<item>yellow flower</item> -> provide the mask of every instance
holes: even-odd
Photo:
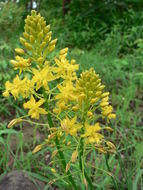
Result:
[[[62,85],[60,85],[58,86],[59,92],[55,97],[55,99],[61,102],[66,102],[70,101],[75,100],[76,97],[75,97],[73,93],[74,91],[74,87],[72,82],[67,82],[66,84]]]
[[[51,70],[51,69],[48,65],[46,66],[41,70],[40,71],[36,69],[31,70],[33,71],[33,75],[34,75],[32,79],[33,83],[36,83],[36,90],[37,90],[42,87],[43,87],[47,90],[49,89],[48,84],[48,82],[53,81],[55,78],[52,73]]]
[[[99,133],[101,129],[100,125],[99,124],[99,123],[94,124],[96,125],[88,125],[86,122],[85,127],[85,131],[83,135],[80,136],[87,139],[86,140],[85,142],[88,144],[92,144],[95,143],[99,144],[102,140],[104,137],[104,136]]]
[[[10,83],[8,80],[5,84],[5,87],[6,89],[3,93],[4,96],[9,96],[10,94],[11,93],[14,97],[15,99],[19,97],[18,96],[21,94],[24,98],[27,98],[30,94],[33,89],[33,83],[25,77],[23,80],[20,79],[18,75],[15,75],[17,76],[13,79],[13,83]]]
[[[66,119],[62,120],[61,123],[61,127],[65,132],[65,133],[69,134],[73,136],[77,136],[77,132],[82,128],[82,125],[78,124],[77,123],[77,118],[75,115],[75,117],[71,119],[70,120],[67,116]]]
[[[102,112],[101,113],[104,119],[106,117],[109,119],[115,119],[116,118],[116,114],[112,113],[113,112],[113,108],[110,104],[109,106],[102,107]]]
[[[31,62],[30,59],[25,59],[19,56],[16,56],[16,60],[11,60],[11,64],[13,64],[14,68],[15,69],[19,69],[21,75],[21,72],[27,70],[31,64],[29,63]]]
[[[79,66],[80,65],[75,64],[72,64],[72,60],[70,63],[65,57],[63,57],[60,59],[55,58],[55,63],[57,67],[54,68],[54,72],[56,73],[57,78],[62,78],[67,81],[73,81],[77,78],[76,75],[75,71],[78,70]]]
[[[44,99],[40,99],[37,103],[35,100],[33,96],[31,96],[31,99],[27,102],[23,104],[25,105],[23,105],[25,109],[29,109],[28,114],[30,117],[31,115],[31,118],[39,119],[39,115],[42,114],[47,114],[47,111],[46,113],[45,109],[39,107],[46,101]]]

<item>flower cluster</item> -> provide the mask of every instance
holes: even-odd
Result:
[[[48,138],[44,141],[47,143],[51,143],[56,138],[65,142],[67,137],[72,138],[76,145],[76,156],[77,158],[77,150],[82,138],[85,143],[84,149],[94,147],[100,151],[105,153],[109,150],[112,151],[115,149],[114,145],[104,137],[104,130],[112,131],[111,127],[105,125],[106,121],[108,124],[112,118],[116,118],[112,107],[109,103],[109,92],[104,92],[105,87],[101,82],[99,75],[95,72],[93,68],[90,69],[81,73],[79,78],[75,72],[79,69],[79,65],[73,59],[68,61],[67,56],[68,48],[61,49],[58,54],[50,53],[54,51],[57,39],[51,40],[52,33],[50,30],[50,25],[46,25],[46,22],[42,16],[35,11],[32,11],[30,16],[26,17],[23,37],[20,37],[22,48],[16,48],[15,51],[16,55],[14,60],[11,60],[11,64],[13,65],[14,69],[20,71],[13,80],[13,82],[6,81],[5,90],[2,95],[7,96],[12,95],[15,99],[21,96],[25,99],[24,109],[28,109],[28,115],[32,118],[39,119],[41,114],[47,115],[51,113],[59,120],[58,126],[53,130],[51,129]],[[14,120],[10,126],[22,120]],[[41,146],[37,146],[34,152],[39,151]],[[43,104],[48,103],[48,109]],[[72,160],[74,160],[72,155]]]

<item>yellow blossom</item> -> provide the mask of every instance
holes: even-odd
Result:
[[[75,116],[74,118],[70,119],[67,117],[65,117],[67,118],[61,121],[61,125],[62,129],[66,132],[65,133],[75,136],[76,136],[78,131],[82,128],[82,125],[78,124],[77,123],[77,117]]]
[[[11,64],[13,64],[14,68],[15,69],[19,69],[20,71],[20,75],[21,73],[21,72],[27,70],[29,68],[30,64],[30,59],[25,59],[19,56],[16,56],[16,60],[11,60]]]
[[[101,131],[101,127],[100,127],[99,123],[97,123],[94,125],[88,125],[86,122],[85,126],[85,130],[84,134],[81,135],[81,137],[86,138],[86,143],[89,144],[87,143],[91,144],[95,143],[99,144],[104,137],[104,136],[99,133]]]
[[[30,117],[31,115],[31,118],[39,119],[39,115],[42,114],[47,114],[47,111],[46,113],[45,109],[39,107],[46,101],[44,99],[40,99],[37,103],[35,100],[33,96],[31,96],[31,99],[27,102],[23,104],[25,105],[23,105],[25,109],[29,109],[28,114]]]

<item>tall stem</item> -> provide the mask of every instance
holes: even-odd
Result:
[[[56,135],[55,144],[56,142],[56,147],[58,151],[59,156],[61,161],[61,164],[63,168],[63,172],[65,172],[66,168],[66,162],[63,152],[62,153],[58,137]],[[47,95],[43,89],[43,91],[45,100],[46,100],[45,104],[45,108],[48,113],[47,115],[48,123],[50,127],[50,128],[54,127],[54,126],[51,115],[48,111],[49,109],[48,101],[47,100]],[[75,190],[79,190],[78,189],[74,181],[70,171],[67,172],[67,173],[69,181],[72,186]]]
[[[86,179],[88,183],[91,190],[95,190],[94,189],[91,178],[89,177],[83,166],[82,161],[83,156],[84,144],[84,140],[82,137],[80,140],[79,153],[80,151],[79,158],[79,162],[80,170],[83,172]],[[85,118],[84,115],[82,121],[83,119],[83,127],[85,124]],[[82,129],[82,133],[84,133],[84,129]]]

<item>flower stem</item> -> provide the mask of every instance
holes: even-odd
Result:
[[[86,179],[89,185],[90,190],[94,190],[94,189],[91,178],[89,177],[83,166],[82,162],[83,154],[84,140],[82,137],[80,141],[79,152],[80,152],[79,157],[79,162],[80,170],[83,172]]]
[[[66,162],[63,152],[61,150],[59,140],[57,136],[56,135],[55,144],[56,142],[56,147],[58,151],[59,156],[61,161],[61,164],[63,168],[63,172],[67,171],[66,170]],[[45,100],[46,100],[45,104],[45,108],[48,113],[47,115],[48,123],[50,128],[53,128],[54,126],[51,115],[48,111],[49,109],[47,98],[47,93],[46,95],[45,91],[43,91]],[[67,173],[69,181],[70,181],[70,183],[75,190],[79,190],[78,189],[74,181],[70,171],[67,172]]]

